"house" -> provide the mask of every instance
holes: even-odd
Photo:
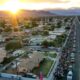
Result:
[[[44,55],[37,52],[33,52],[35,53],[31,54],[29,58],[22,58],[20,61],[20,65],[18,65],[18,68],[19,72],[25,72],[23,71],[29,72],[34,68],[38,66],[40,62],[44,59]]]
[[[40,36],[31,37],[30,41],[30,45],[34,45],[41,44],[45,39],[45,37],[43,37],[39,35]]]

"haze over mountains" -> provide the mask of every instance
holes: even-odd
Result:
[[[50,11],[38,10],[39,11],[33,10],[23,10],[19,11],[19,15],[18,13],[15,15],[19,16],[24,17],[43,17],[50,16],[54,16],[54,13],[48,12]],[[11,13],[7,11],[0,11],[0,17],[12,16],[11,15]]]
[[[42,17],[45,16],[43,17],[50,16],[57,16],[55,15],[59,16],[57,15],[62,16],[74,16],[72,15],[77,16],[75,15],[80,15],[80,8],[72,8],[70,9],[65,10],[63,9],[54,9],[56,10],[51,9],[39,10],[21,10],[18,15],[25,17]],[[3,16],[7,16],[7,13],[9,15],[7,11],[0,11],[0,17]]]
[[[52,10],[48,10],[49,12],[57,15],[62,15],[66,16],[73,15],[80,15],[80,8],[70,8],[72,9],[63,10],[65,9],[60,9]]]

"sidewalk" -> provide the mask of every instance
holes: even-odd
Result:
[[[53,72],[54,73],[56,69],[58,64],[59,64],[60,55],[58,53],[58,55],[55,61],[55,64],[47,80],[53,80],[54,78]]]

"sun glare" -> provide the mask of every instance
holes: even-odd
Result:
[[[15,14],[20,10],[21,4],[19,0],[11,0],[7,2],[6,2],[4,6],[5,7],[7,8],[5,9],[13,13],[14,14]]]
[[[14,14],[15,14],[20,10],[16,9],[12,9],[14,10],[10,9],[9,11]]]
[[[50,9],[48,8],[53,9],[59,8],[57,9],[61,8],[62,9],[67,9],[75,7],[80,7],[80,6],[79,2],[80,4],[80,0],[61,0],[57,3],[56,1],[58,0],[48,1],[50,0],[41,0],[37,1],[39,0],[1,0],[0,2],[0,10],[8,10],[13,13],[15,14],[16,13],[21,9],[35,10]],[[3,2],[4,1],[6,3],[2,4],[1,2]],[[41,1],[42,2],[38,2],[40,1]],[[61,2],[60,3],[60,1],[61,1]],[[56,2],[56,3],[55,4],[55,2]]]

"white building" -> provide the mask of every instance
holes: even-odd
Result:
[[[12,56],[18,56],[25,53],[25,51],[23,50],[17,50],[13,52]]]
[[[45,40],[45,37],[41,36],[34,36],[36,37],[31,37],[30,41],[31,45],[35,45],[40,44]]]
[[[65,31],[65,29],[63,28],[57,28],[53,31],[50,31],[49,34],[52,35],[62,35]]]

